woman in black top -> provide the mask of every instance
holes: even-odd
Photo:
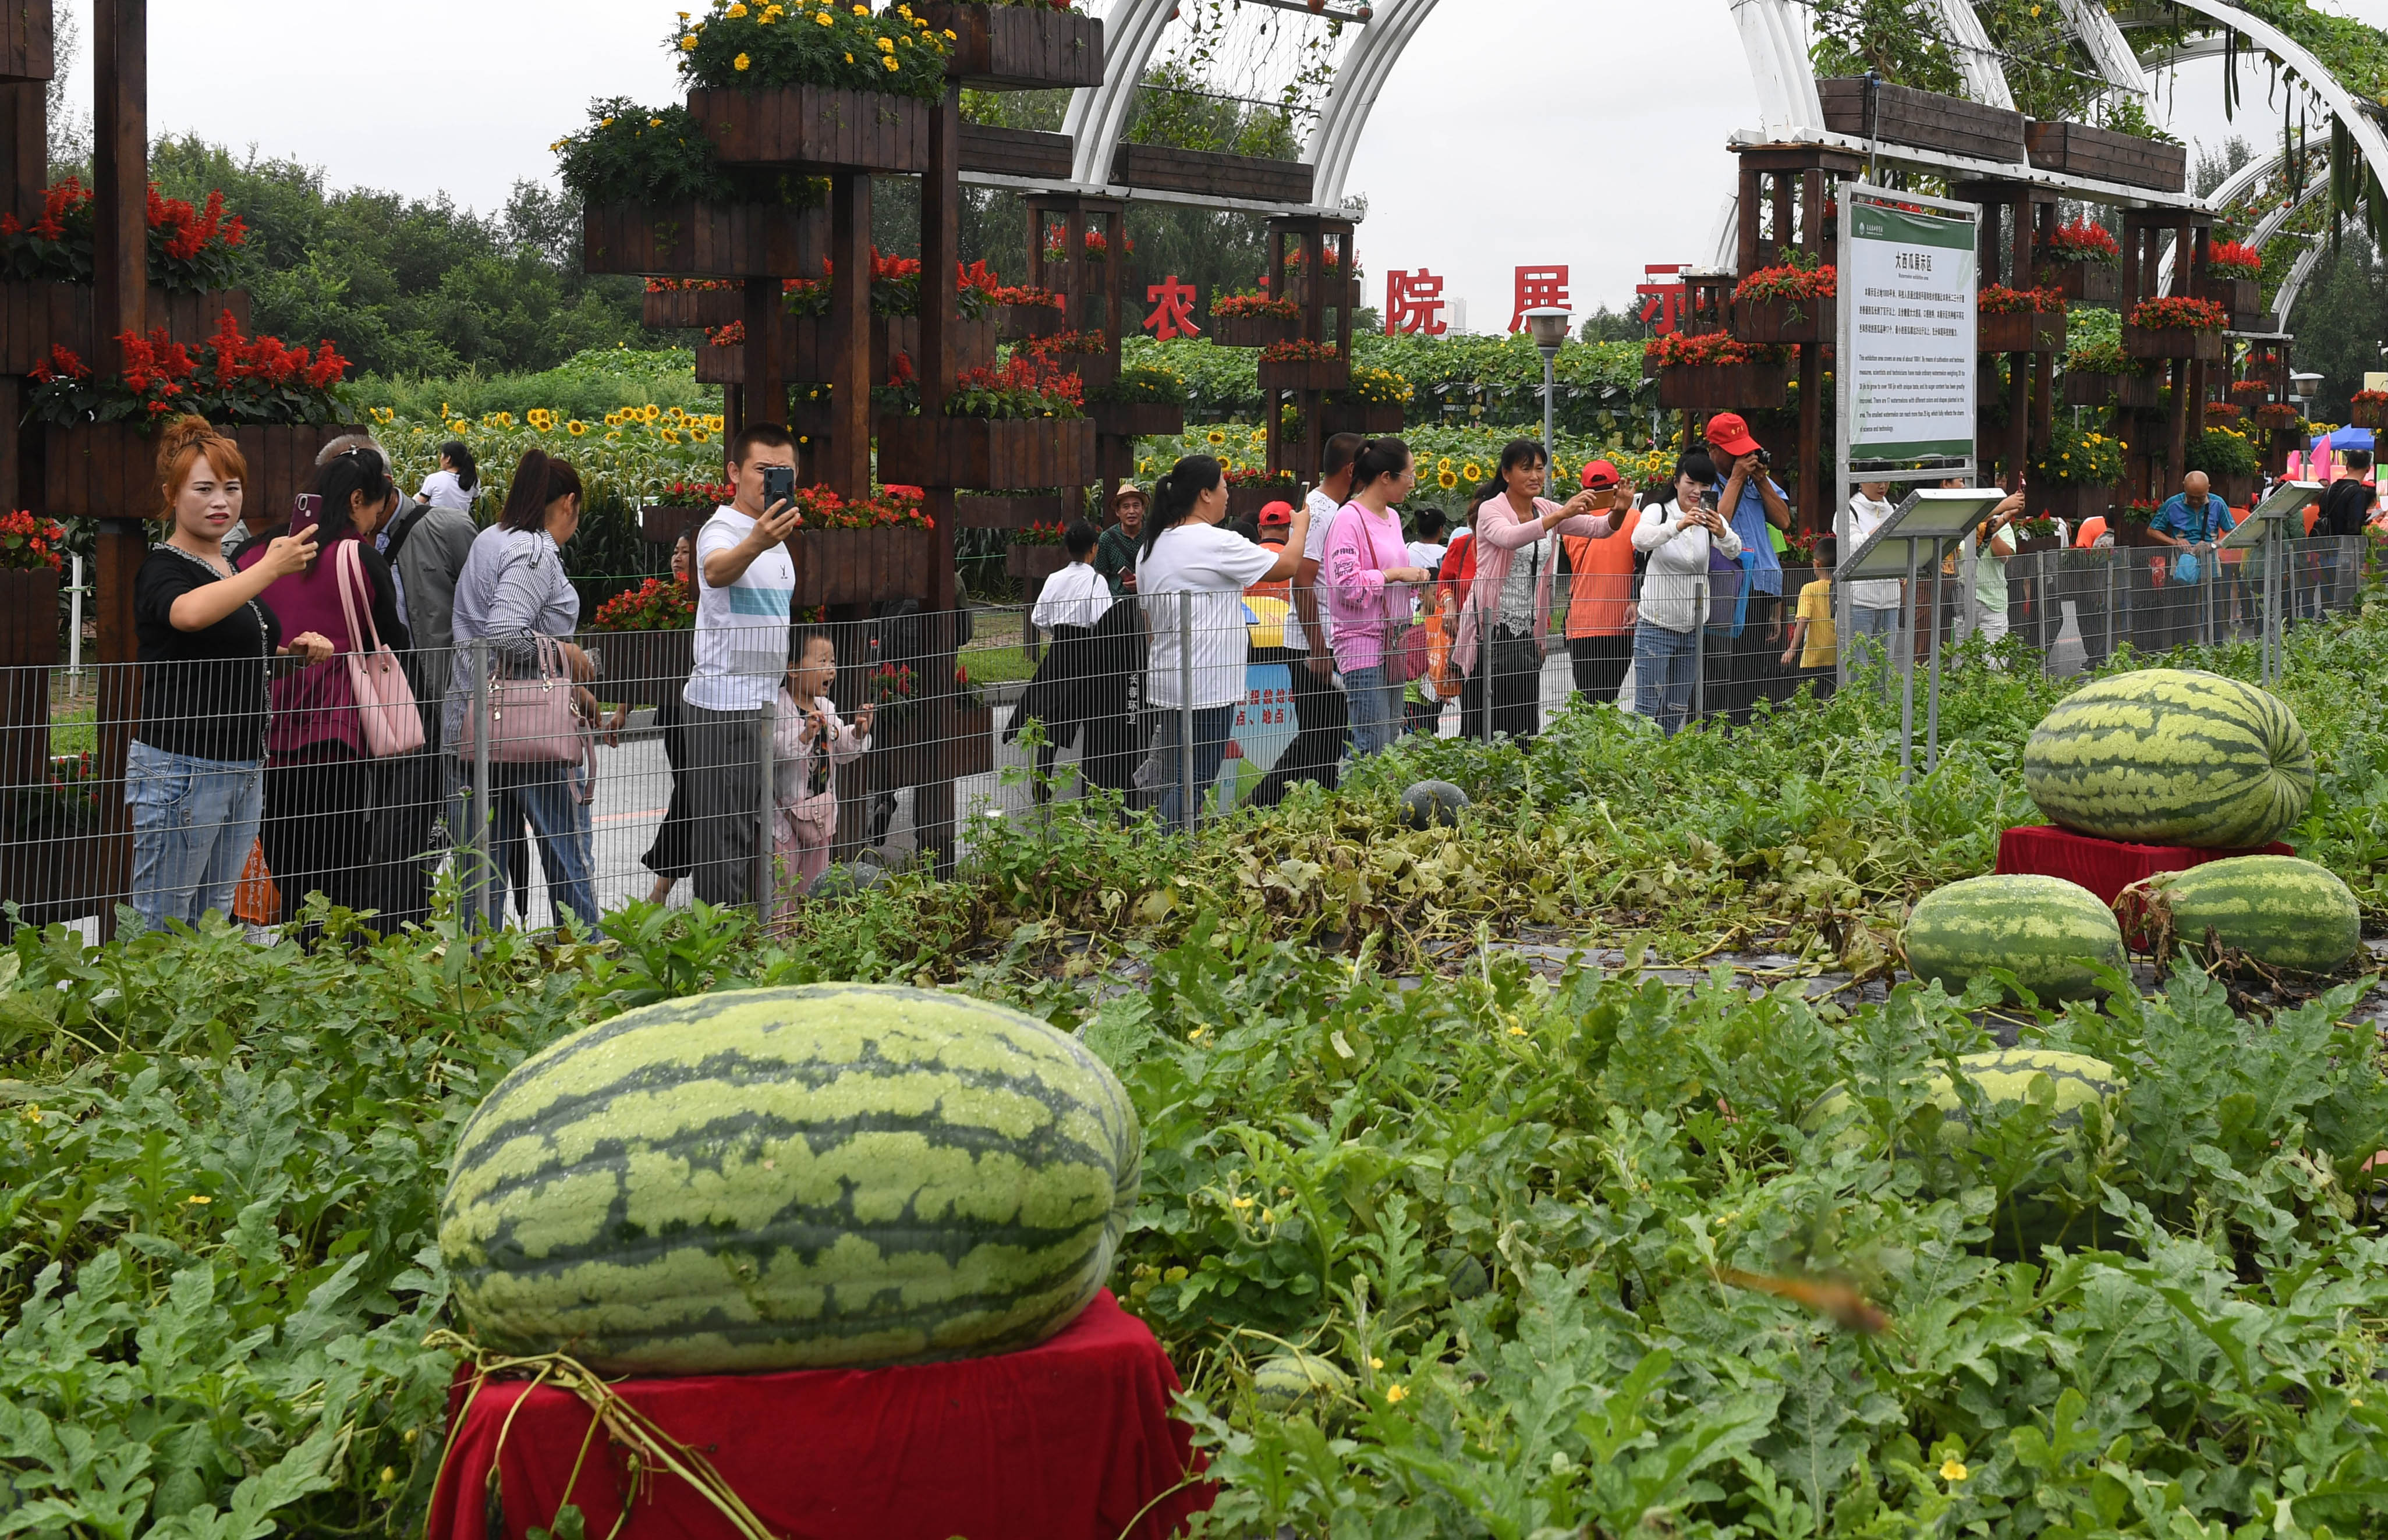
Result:
[[[184,417],[164,430],[157,465],[169,536],[150,550],[135,578],[134,612],[142,676],[141,715],[128,755],[126,796],[135,834],[132,905],[150,928],[176,919],[191,925],[210,910],[225,915],[259,827],[267,712],[267,658],[279,650],[326,660],[333,645],[318,633],[303,632],[284,646],[273,616],[257,598],[273,579],[305,570],[315,556],[313,534],[275,539],[248,571],[236,574],[222,554],[222,538],[240,521],[246,464],[236,446],[197,417]]]

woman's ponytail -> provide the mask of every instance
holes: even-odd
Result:
[[[1201,494],[1222,484],[1225,470],[1216,459],[1203,454],[1181,458],[1155,485],[1152,507],[1145,521],[1141,542],[1141,554],[1150,556],[1162,532],[1185,521],[1192,513]]]

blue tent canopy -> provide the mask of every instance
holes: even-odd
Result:
[[[2339,451],[2355,450],[2372,451],[2374,435],[2372,429],[2356,427],[2343,427],[2333,430],[2330,435],[2315,436],[2309,446],[2309,451],[2318,451],[2327,447]]]

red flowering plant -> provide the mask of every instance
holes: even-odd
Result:
[[[2226,424],[2237,422],[2243,416],[2242,409],[2237,404],[2217,401],[2207,401],[2204,406],[2204,419],[2209,425]]]
[[[945,408],[947,416],[1011,420],[1044,418],[1074,419],[1084,416],[1084,384],[1080,374],[1064,371],[1048,358],[1035,352],[1016,350],[1001,367],[979,366],[961,372]]]
[[[1778,362],[1786,360],[1790,350],[1785,346],[1747,344],[1721,331],[1693,335],[1672,333],[1654,338],[1645,345],[1645,362],[1662,366],[1718,366],[1754,362]]]
[[[239,216],[226,216],[222,192],[211,192],[201,206],[162,196],[153,184],[147,191],[147,265],[151,283],[167,290],[196,291],[231,287],[237,280],[238,251],[246,245],[248,230]],[[28,224],[13,213],[0,214],[0,276],[85,284],[92,280],[95,259],[93,191],[71,176],[44,191],[43,212]]]
[[[2119,246],[2113,234],[2101,226],[2084,218],[2078,218],[2059,226],[2049,238],[2039,244],[2039,254],[2051,260],[2077,262],[2086,261],[2116,262],[2119,259]]]
[[[601,605],[589,625],[590,630],[623,632],[692,629],[697,607],[687,585],[672,577],[649,577],[638,587],[616,594]]]
[[[1229,467],[1223,472],[1225,482],[1231,487],[1267,486],[1291,486],[1296,485],[1295,478],[1290,472],[1273,472],[1262,467]]]
[[[2294,430],[2299,424],[2301,418],[2296,407],[2288,402],[2269,402],[2254,407],[2253,419],[2258,425],[2274,430]]]
[[[326,338],[313,350],[287,347],[278,337],[243,337],[232,312],[225,310],[214,335],[203,346],[204,363],[160,327],[145,338],[129,333],[116,337],[125,359],[121,376],[99,378],[70,350],[54,346],[50,360],[32,372],[37,385],[28,407],[28,420],[61,426],[132,420],[146,435],[151,423],[189,412],[222,425],[321,424],[341,422],[348,413],[337,389],[350,364]]]
[[[1065,528],[1061,523],[1039,523],[1011,531],[1008,539],[1010,545],[1026,547],[1057,546],[1065,543]]]
[[[1213,298],[1210,310],[1214,320],[1255,316],[1272,316],[1291,320],[1301,318],[1302,307],[1290,297],[1274,297],[1263,291],[1230,295]]]
[[[995,308],[1008,306],[1065,309],[1065,296],[1035,286],[1006,284],[982,259],[966,268],[958,268],[957,301],[959,312],[963,319],[977,319]]]
[[[1101,231],[1090,230],[1086,233],[1084,244],[1085,259],[1091,262],[1108,260],[1109,251],[1107,238]],[[1066,245],[1062,230],[1056,228],[1046,231],[1044,254],[1048,260],[1060,260],[1065,256]],[[1132,237],[1125,237],[1124,244],[1127,254],[1133,257],[1137,246]]]
[[[717,291],[732,289],[739,286],[734,281],[717,279],[682,279],[650,277],[645,280],[645,293]]]
[[[1982,286],[1977,294],[1977,313],[1986,315],[2030,312],[2064,312],[2064,297],[2055,289],[2016,289],[2002,284],[1989,284]]]
[[[1061,354],[1092,355],[1109,353],[1111,345],[1109,334],[1100,328],[1063,332],[1024,340],[1016,345],[1015,350],[1043,356]]]
[[[1342,357],[1332,345],[1302,339],[1294,339],[1271,344],[1261,351],[1259,358],[1262,362],[1310,361],[1333,361]]]
[[[1809,300],[1834,297],[1836,293],[1836,269],[1810,255],[1785,248],[1784,263],[1754,271],[1738,281],[1732,297],[1736,301],[1772,299]]]
[[[877,488],[865,499],[849,501],[827,487],[815,486],[796,487],[793,501],[803,528],[819,530],[931,528],[934,524],[924,511],[924,494],[917,487],[887,486]]]
[[[2369,404],[2388,402],[2388,391],[2368,390],[2354,392],[2350,398],[2351,404]]]
[[[65,533],[58,524],[20,510],[0,515],[0,570],[38,571],[58,571],[64,566],[61,547]]]
[[[2268,399],[2273,388],[2268,381],[2242,379],[2232,383],[2230,389],[2232,396],[2246,404],[2258,405]]]
[[[733,500],[737,489],[731,485],[680,480],[672,482],[664,491],[667,506],[690,507],[696,506],[726,506]]]
[[[2217,276],[2227,278],[2261,278],[2263,260],[2261,253],[2251,246],[2234,242],[2213,242],[2208,246],[2207,259],[2209,271]]]
[[[2221,330],[2229,324],[2228,309],[2217,301],[2194,297],[2175,296],[2144,299],[2135,306],[2128,318],[2128,324],[2143,329],[2172,329]]]

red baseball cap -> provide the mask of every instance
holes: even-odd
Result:
[[[1277,526],[1290,526],[1293,510],[1289,502],[1279,500],[1267,503],[1261,510],[1258,522],[1262,527]]]
[[[1738,414],[1727,412],[1715,415],[1708,422],[1705,435],[1708,444],[1732,456],[1738,457],[1758,452],[1761,446],[1750,435],[1746,421]]]
[[[1581,485],[1586,490],[1602,490],[1613,488],[1621,481],[1621,474],[1610,461],[1604,459],[1591,461],[1583,467],[1581,476]]]

